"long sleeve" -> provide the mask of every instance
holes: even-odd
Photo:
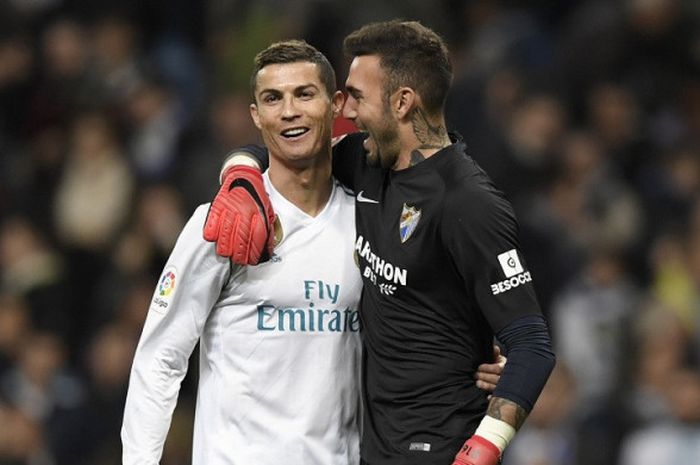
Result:
[[[204,241],[201,233],[207,212],[207,206],[199,206],[181,233],[156,287],[133,362],[121,433],[124,465],[144,465],[157,464],[160,459],[182,381],[187,371],[189,358],[205,326],[209,313],[219,298],[221,290],[227,281],[231,271],[229,261],[215,254],[215,245]]]

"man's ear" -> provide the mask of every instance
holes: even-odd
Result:
[[[255,125],[258,129],[261,129],[260,119],[259,116],[257,106],[255,103],[251,103],[249,108],[252,119]]]
[[[409,87],[400,87],[394,94],[394,98],[392,102],[392,108],[398,119],[402,119],[409,115],[413,109],[418,103],[418,97],[415,91]]]
[[[345,100],[345,95],[340,91],[336,91],[333,95],[331,100],[332,106],[333,118],[340,116],[342,111]]]

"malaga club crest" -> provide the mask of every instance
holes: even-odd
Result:
[[[400,219],[400,234],[401,242],[404,243],[408,240],[414,231],[421,217],[421,210],[404,203]]]

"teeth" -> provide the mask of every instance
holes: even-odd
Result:
[[[282,135],[286,137],[294,137],[302,134],[308,131],[308,129],[306,128],[297,128],[293,129],[290,129],[282,132]]]

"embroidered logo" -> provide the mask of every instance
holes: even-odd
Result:
[[[514,249],[509,250],[509,251],[499,254],[498,257],[499,262],[506,277],[509,278],[523,272],[524,270],[521,264],[516,250]]]
[[[503,272],[507,279],[491,284],[492,295],[498,295],[532,281],[532,277],[529,271],[525,271],[520,261],[516,249],[512,249],[508,251],[500,254],[497,257]]]
[[[160,279],[151,302],[150,309],[158,313],[165,313],[168,308],[176,290],[177,274],[176,268],[172,266],[167,266],[163,272]]]
[[[380,203],[378,201],[364,196],[364,191],[360,191],[357,195],[357,197],[356,198],[358,202],[365,203],[369,203],[376,204]]]
[[[175,288],[176,279],[175,268],[166,269],[162,276],[158,286],[158,294],[163,297],[168,297],[173,292]]]
[[[400,220],[400,234],[401,242],[405,243],[410,237],[415,230],[421,216],[421,211],[413,206],[409,206],[404,202]]]
[[[415,442],[411,442],[409,445],[409,451],[416,451],[429,452],[431,449],[431,444],[429,443]]]
[[[278,246],[284,238],[284,233],[282,224],[279,215],[276,215],[275,220],[273,224],[274,232],[274,247]]]

